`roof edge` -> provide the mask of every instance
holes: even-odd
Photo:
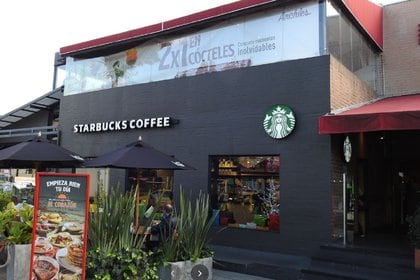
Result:
[[[243,10],[254,7],[274,2],[277,0],[243,0],[230,3],[202,11],[178,18],[151,25],[108,36],[102,37],[95,39],[71,45],[65,46],[60,48],[60,54],[64,56],[69,56],[73,54],[89,50],[119,42],[122,42],[150,35],[167,31],[184,26],[215,18]]]
[[[368,0],[363,1],[357,0],[340,0],[346,8],[353,16],[360,26],[366,33],[381,51],[383,50],[383,7],[376,4]]]

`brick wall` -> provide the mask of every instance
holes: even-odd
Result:
[[[350,71],[338,61],[338,60],[331,56],[330,66],[330,70],[331,80],[330,79],[331,95],[330,99],[331,105],[331,111],[341,109],[357,104],[363,103],[377,97],[374,91],[368,87],[366,83],[360,80]]]
[[[416,0],[410,0],[403,2],[384,6],[384,51],[383,53],[384,59],[385,96],[420,93],[420,46],[418,40],[418,24],[420,24],[420,1]]]
[[[378,97],[376,93],[364,82],[360,80],[350,71],[331,55],[330,66],[330,85],[331,89],[330,102],[332,111],[346,108],[369,101]],[[345,164],[343,158],[343,152],[342,147],[344,139],[344,135],[333,135],[331,138],[331,177],[330,181],[331,187],[331,234],[333,238],[337,238],[342,237],[343,218],[342,205],[342,183],[343,171],[352,176],[356,173],[349,167],[355,163],[353,159],[352,164]],[[350,135],[352,143],[355,144],[354,136]]]

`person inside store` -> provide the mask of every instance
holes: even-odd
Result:
[[[162,217],[159,222],[151,226],[150,232],[151,236],[148,242],[147,246],[149,249],[153,249],[157,247],[164,241],[171,236],[174,231],[176,223],[175,217],[173,215],[173,206],[170,204],[165,204],[163,208],[163,213]]]
[[[148,200],[148,204],[147,204],[145,213],[144,214],[144,218],[149,219],[154,211],[156,207],[156,199],[154,195],[150,195]]]

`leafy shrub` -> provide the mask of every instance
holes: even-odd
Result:
[[[119,279],[129,280],[134,279],[158,279],[157,272],[157,267],[151,256],[152,253],[141,251],[145,236],[133,234],[131,227],[134,219],[135,205],[136,202],[134,193],[128,193],[122,194],[117,186],[107,195],[101,194],[99,198],[100,202],[94,212],[91,212],[89,217],[88,240],[87,271],[87,279],[98,279],[105,280],[110,279],[114,280]]]
[[[12,197],[11,192],[6,192],[0,191],[0,211],[2,211],[6,207],[8,203],[12,201]]]
[[[88,239],[88,243],[91,248],[99,248],[106,253],[118,252],[131,247],[137,248],[141,248],[143,241],[140,236],[132,234],[131,229],[131,225],[134,219],[135,203],[135,196],[133,193],[129,192],[122,194],[118,185],[107,195],[103,193],[100,198],[101,203],[94,212],[91,212],[89,218]]]
[[[88,250],[87,261],[86,279],[111,280],[121,279],[128,280],[139,280],[137,279],[148,280],[159,279],[157,272],[157,265],[150,260],[154,259],[151,257],[152,252],[146,252],[139,249],[132,248],[127,248],[119,252],[106,253],[98,248]]]
[[[33,217],[34,211],[32,207],[24,203],[21,208],[16,208],[13,202],[9,202],[4,210],[0,212],[0,236],[6,243],[17,244],[30,244],[32,239]]]
[[[208,233],[219,211],[214,211],[210,216],[209,196],[201,192],[199,194],[195,201],[194,207],[189,195],[188,197],[181,188],[180,191],[180,200],[179,211],[177,211],[176,226],[172,237],[163,242],[160,248],[160,252],[163,263],[189,260],[194,261],[200,258],[208,257],[212,256],[212,252],[208,247],[210,240]]]

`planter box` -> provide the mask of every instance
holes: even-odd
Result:
[[[166,280],[186,280],[193,279],[208,280],[212,280],[212,268],[213,258],[210,257],[197,260],[196,262],[188,261],[172,262],[168,265],[159,267],[158,271],[159,279]]]
[[[31,248],[31,244],[25,244],[23,245],[9,245],[7,250],[10,250],[10,261],[7,267],[7,280],[25,279],[29,279],[30,273],[30,264]]]

